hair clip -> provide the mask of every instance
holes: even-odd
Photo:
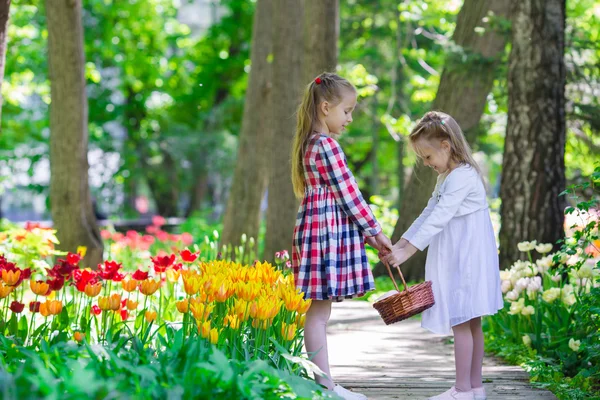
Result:
[[[317,85],[321,84],[322,81],[320,77],[317,77],[315,80],[315,82]]]
[[[445,122],[442,118],[441,120],[441,124],[444,125],[445,125]]]

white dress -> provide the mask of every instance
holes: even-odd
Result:
[[[422,314],[422,327],[439,334],[451,334],[451,327],[481,316],[494,314],[504,306],[500,286],[498,251],[489,212],[484,185],[477,171],[468,164],[464,164],[445,174],[440,175],[431,198],[424,210],[402,237],[422,251],[429,246],[426,264],[426,280],[432,281],[432,288],[435,300],[435,305]]]

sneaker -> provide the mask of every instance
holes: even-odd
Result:
[[[334,389],[333,390],[336,394],[346,400],[367,400],[367,398],[364,394],[357,393],[350,391],[339,385],[335,385]]]
[[[472,391],[474,395],[474,400],[486,400],[487,398],[486,391],[484,387],[482,386],[483,387],[473,388],[472,387]]]
[[[464,392],[460,392],[456,390],[454,386],[445,392],[439,395],[429,398],[429,400],[474,400],[474,396],[473,391]]]

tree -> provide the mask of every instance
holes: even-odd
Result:
[[[7,28],[9,16],[9,12],[11,0],[0,0],[0,88],[1,89],[3,79],[4,75],[5,65],[6,52],[7,34]],[[2,99],[2,95],[0,90],[0,117],[1,119]]]
[[[322,72],[334,72],[337,64],[338,54],[337,42],[339,35],[339,0],[305,0],[304,4],[304,60],[306,60],[302,67],[303,73],[303,78],[302,85],[306,84],[312,79]]]
[[[475,140],[476,128],[483,113],[487,98],[496,76],[495,70],[505,50],[507,38],[500,28],[502,19],[509,16],[511,1],[473,0],[466,0],[458,16],[455,30],[452,39],[459,48],[448,55],[432,109],[446,112],[455,118],[472,144]],[[400,217],[395,227],[392,240],[397,241],[424,208],[432,192],[436,180],[434,172],[420,163],[416,163],[405,190],[410,198],[404,198],[399,213]],[[405,279],[418,280],[424,277],[424,263],[426,252],[419,252],[402,267]],[[385,274],[385,269],[378,265],[375,271],[376,276]],[[485,28],[484,34],[478,34],[476,28]]]
[[[90,266],[94,266],[102,261],[103,245],[94,215],[88,183],[88,162],[87,158],[88,140],[88,114],[84,70],[85,65],[83,48],[82,7],[80,0],[52,0],[46,2],[48,33],[49,71],[51,86],[50,129],[50,198],[52,218],[62,250],[76,252],[77,246],[87,246],[87,254],[84,262]]]
[[[270,159],[270,169],[267,217],[267,228],[263,258],[270,259],[276,251],[290,248],[292,241],[292,235],[298,203],[294,195],[291,180],[290,153],[295,127],[295,114],[301,95],[302,81],[302,52],[297,50],[303,48],[303,19],[297,17],[303,15],[304,1],[294,0],[279,0],[274,2],[273,45],[273,64],[272,68],[273,84],[270,110],[271,114],[272,139],[267,154]]]
[[[258,0],[254,17],[251,53],[251,67],[248,87],[245,100],[242,126],[239,139],[238,156],[231,189],[224,218],[222,237],[223,243],[238,245],[242,234],[257,238],[259,232],[261,204],[267,186],[269,174],[268,167],[269,158],[261,151],[272,137],[269,121],[270,110],[268,106],[270,97],[271,81],[271,66],[268,59],[272,51],[272,34],[273,4],[272,0]]]
[[[566,135],[565,118],[565,82],[566,78],[564,58],[565,12],[565,0],[522,0],[514,3],[513,10],[512,48],[510,56],[508,83],[509,96],[507,132],[505,142],[500,195],[502,199],[501,211],[500,250],[501,267],[507,267],[521,256],[516,243],[532,240],[553,244],[563,236],[563,220],[564,198],[558,196],[565,189],[565,167],[564,156]]]

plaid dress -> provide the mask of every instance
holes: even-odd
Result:
[[[345,156],[337,141],[325,134],[316,134],[309,141],[304,157],[304,176],[306,184],[305,194],[298,211],[293,237],[293,248],[292,261],[296,285],[305,294],[305,298],[336,301],[359,296],[375,288],[373,278],[364,248],[364,237],[377,235],[382,230],[362,196],[352,173],[348,168]]]

